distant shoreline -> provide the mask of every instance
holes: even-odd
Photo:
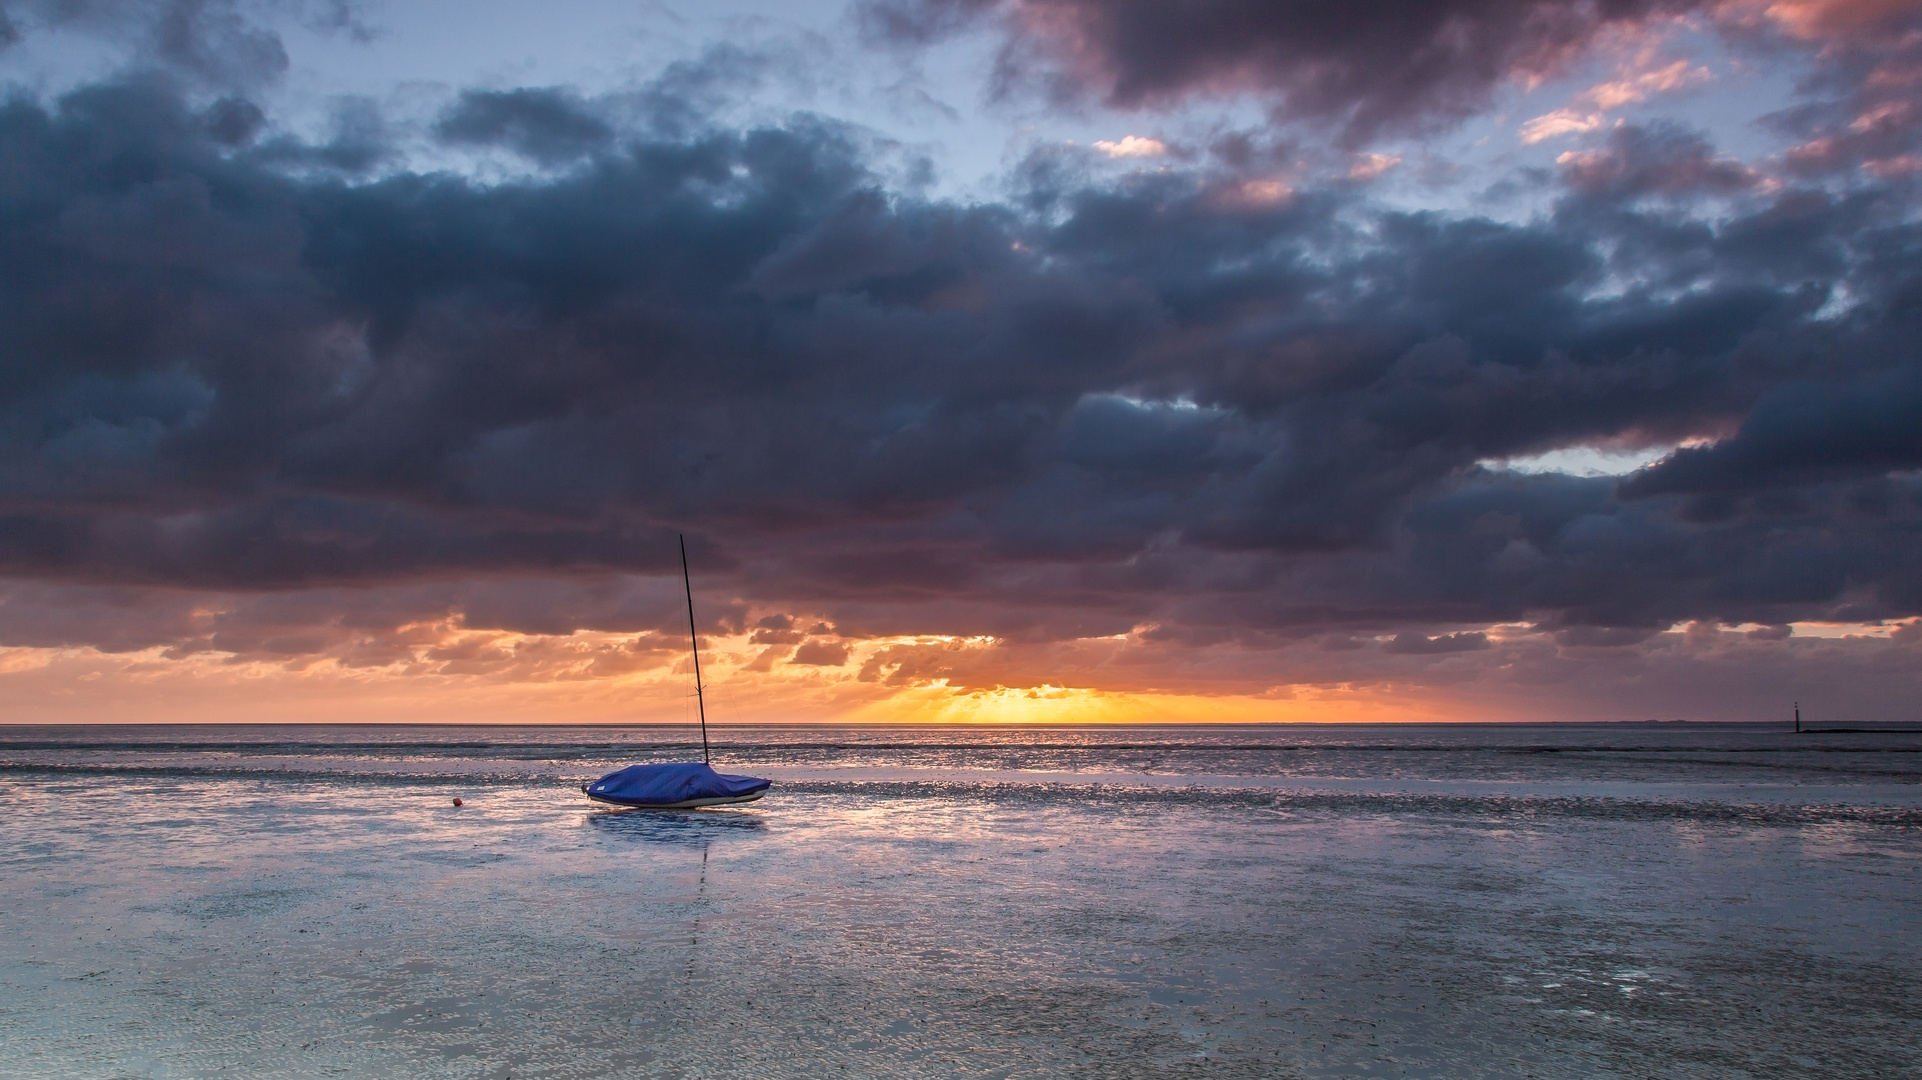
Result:
[[[826,721],[709,722],[710,729],[899,729],[904,728],[990,730],[1180,729],[1247,729],[1348,728],[1618,727],[1779,728],[1790,734],[1922,734],[1922,726],[1853,726],[1792,729],[1790,720],[1536,720],[1424,721],[1303,721],[1179,722],[1168,721],[1062,723],[996,722]],[[692,727],[686,722],[610,722],[532,723],[419,721],[399,722],[306,721],[61,721],[28,723],[0,722],[0,729],[137,727],[146,728],[327,728],[380,730],[478,728],[510,730],[527,729],[671,730]]]

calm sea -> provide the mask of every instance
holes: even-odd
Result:
[[[743,809],[678,813],[610,811],[585,802],[579,783],[625,764],[699,756],[688,729],[311,726],[0,728],[0,1076],[499,1077],[727,1076],[1900,1077],[1922,1070],[1922,734],[1796,734],[1777,724],[1104,728],[734,727],[712,731],[716,767],[774,778],[770,796]]]

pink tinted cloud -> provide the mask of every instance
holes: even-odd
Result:
[[[1906,162],[1914,156],[1922,130],[1922,115],[1913,104],[1922,80],[1922,0],[1727,0],[1712,11],[1717,23],[1735,34],[1758,34],[1814,47],[1813,106],[1802,111],[1801,141],[1783,156],[1789,173],[1811,177],[1860,170],[1876,178],[1891,179],[1909,175]]]
[[[1768,24],[1795,38],[1824,43],[1863,42],[1893,29],[1903,29],[1922,12],[1922,4],[1915,0],[1725,0],[1711,9],[1718,19],[1740,25]]]
[[[1581,134],[1601,129],[1609,124],[1610,116],[1627,106],[1643,103],[1654,97],[1673,93],[1709,82],[1713,77],[1708,68],[1686,59],[1669,59],[1661,55],[1656,41],[1642,44],[1633,56],[1620,64],[1614,78],[1594,85],[1576,95],[1570,105],[1530,119],[1518,131],[1521,142],[1526,145],[1568,135]]]
[[[1464,0],[1356,5],[1323,0],[1277,4],[1256,0],[1216,0],[1193,6],[1138,0],[870,0],[870,24],[899,40],[920,42],[985,18],[1001,25],[1007,37],[999,66],[1002,89],[1036,85],[1059,97],[1091,95],[1118,109],[1167,109],[1196,96],[1256,96],[1271,101],[1280,117],[1333,126],[1351,149],[1381,135],[1443,127],[1488,107],[1503,86],[1536,87],[1600,58],[1623,55],[1616,73],[1578,93],[1566,106],[1528,119],[1519,132],[1525,143],[1604,130],[1620,110],[1707,83],[1713,72],[1695,57],[1664,52],[1679,28],[1718,34],[1751,57],[1801,53],[1812,71],[1803,88],[1846,86],[1852,109],[1846,118],[1809,132],[1786,162],[1804,174],[1860,167],[1880,176],[1900,175],[1912,146],[1913,120],[1881,114],[1870,131],[1852,131],[1853,123],[1914,96],[1922,37],[1922,5],[1915,0],[1638,0],[1601,4],[1539,0]]]
[[[1603,4],[1525,0],[1455,0],[1449,3],[1348,4],[1325,0],[1279,4],[1256,0],[1217,0],[1201,5],[1172,5],[1149,0],[1010,0],[1004,3],[910,2],[869,4],[887,16],[871,21],[905,40],[949,24],[964,13],[994,13],[1010,31],[1010,41],[1000,64],[1004,85],[1038,81],[1061,93],[1092,93],[1122,108],[1159,107],[1190,95],[1271,94],[1289,116],[1331,122],[1358,139],[1385,130],[1416,129],[1460,118],[1483,106],[1494,89],[1511,80],[1538,81],[1551,77],[1585,54],[1596,35],[1690,9],[1694,4],[1641,0]]]

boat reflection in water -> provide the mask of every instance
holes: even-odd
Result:
[[[624,841],[705,847],[710,841],[726,838],[743,839],[767,831],[767,823],[757,815],[725,810],[710,810],[675,812],[606,810],[592,812],[587,817],[588,826],[601,834]]]

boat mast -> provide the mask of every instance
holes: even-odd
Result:
[[[712,764],[707,733],[699,665],[698,642],[685,543],[685,538],[683,533],[680,537],[680,549],[690,626],[690,630],[700,723],[703,745],[703,762]]]

